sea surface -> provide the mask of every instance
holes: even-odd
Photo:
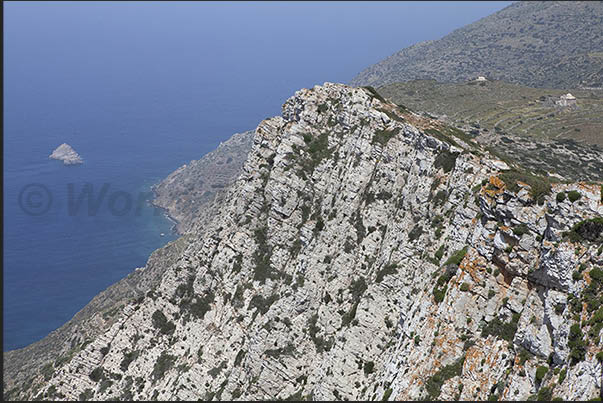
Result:
[[[279,114],[282,103],[298,89],[328,82],[349,82],[357,72],[404,47],[421,40],[436,39],[454,29],[505,7],[509,2],[485,3],[311,3],[107,2],[4,3],[4,204],[3,285],[4,351],[24,347],[64,324],[99,292],[144,264],[151,252],[177,237],[163,213],[148,204],[151,186],[183,164],[202,156],[234,133],[255,128],[262,119]],[[70,144],[84,159],[83,165],[67,166],[47,156],[63,142]]]

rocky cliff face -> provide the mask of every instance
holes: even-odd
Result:
[[[238,179],[228,190],[218,214],[163,272],[151,291],[121,308],[109,328],[74,350],[68,359],[53,363],[27,384],[14,384],[10,398],[34,397],[72,399],[275,399],[279,398],[348,399],[462,399],[593,398],[600,395],[602,366],[603,222],[602,188],[600,183],[551,183],[496,159],[457,131],[388,103],[370,90],[329,83],[299,91],[283,105],[282,116],[264,120],[255,131],[253,145]]]

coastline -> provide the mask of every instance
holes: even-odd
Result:
[[[158,205],[155,201],[160,195],[156,192],[156,188],[157,184],[151,186],[151,190],[153,194],[153,199],[148,200],[149,205],[160,210],[163,214],[172,224],[170,231],[174,234],[180,236],[185,235],[178,230],[179,221],[171,215],[169,210],[165,207]]]

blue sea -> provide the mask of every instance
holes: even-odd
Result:
[[[144,264],[151,252],[176,237],[166,216],[148,204],[151,186],[185,163],[202,156],[234,133],[255,128],[262,119],[279,114],[282,103],[298,89],[328,82],[347,82],[364,68],[417,41],[439,38],[452,30],[505,7],[509,2],[485,3],[340,3],[82,2],[4,3],[4,271],[4,351],[24,347],[64,324],[102,290]],[[83,165],[67,166],[47,156],[63,142],[70,144],[84,159]]]

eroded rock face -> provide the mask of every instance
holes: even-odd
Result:
[[[476,146],[455,138],[452,144],[435,123],[385,102],[369,90],[328,83],[299,91],[283,105],[282,116],[261,121],[239,178],[227,191],[218,214],[165,271],[155,289],[124,307],[111,327],[68,357],[25,388],[13,390],[11,396],[30,397],[117,399],[273,399],[310,397],[316,399],[486,399],[494,394],[503,399],[525,399],[534,394],[549,392],[565,399],[588,399],[598,395],[601,385],[601,364],[594,355],[602,349],[599,334],[588,336],[596,323],[583,325],[583,355],[576,348],[577,335],[569,326],[593,315],[586,307],[568,301],[580,297],[594,280],[601,252],[597,243],[572,242],[561,234],[579,222],[603,214],[599,185],[555,184],[541,206],[532,199],[527,185],[512,193],[499,177],[504,166]],[[555,201],[555,193],[577,188],[583,197],[571,206]],[[536,379],[536,369],[543,364],[551,367],[543,379]],[[562,380],[554,367],[565,372]],[[582,278],[571,275],[581,269]],[[592,292],[600,299],[600,287]],[[555,230],[559,239],[551,242]]]
[[[79,155],[69,144],[63,143],[54,150],[49,157],[51,159],[61,160],[66,165],[75,165],[83,163],[83,159]]]

